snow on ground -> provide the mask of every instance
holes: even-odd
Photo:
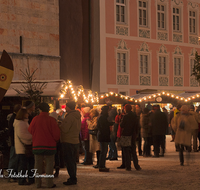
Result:
[[[85,190],[129,190],[133,189],[140,190],[189,190],[200,189],[200,152],[191,152],[189,157],[185,160],[185,166],[180,166],[178,154],[175,150],[174,143],[170,142],[171,138],[170,136],[167,136],[166,141],[166,152],[164,157],[156,158],[146,157],[139,156],[139,163],[142,169],[141,171],[136,171],[132,165],[132,171],[127,171],[123,169],[117,169],[117,167],[121,165],[121,157],[119,157],[118,161],[106,161],[106,167],[110,168],[110,172],[104,173],[99,171],[91,166],[84,166],[78,163],[77,170],[77,175],[78,181],[77,185],[69,186],[64,186],[62,183],[68,179],[68,174],[66,169],[61,169],[59,177],[54,179],[54,183],[58,186],[54,189],[62,189]],[[17,189],[23,190],[30,189],[28,190],[36,189],[35,185],[27,186],[20,186],[16,183],[8,183],[6,178],[0,178],[0,189],[3,190],[19,190]],[[40,189],[45,189],[45,181],[43,178],[43,188]],[[80,156],[80,162],[82,162],[83,156]],[[186,155],[186,152],[183,153]],[[120,156],[120,150],[119,153]]]

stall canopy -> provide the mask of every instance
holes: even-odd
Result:
[[[45,82],[47,84],[42,93],[41,96],[51,96],[58,97],[59,95],[60,90],[64,82],[64,80],[35,80],[34,83],[43,83]],[[13,89],[23,90],[23,89],[22,85],[26,85],[27,82],[22,80],[17,80],[19,81],[12,81],[12,82],[10,86],[5,95],[5,97],[12,97],[19,96],[17,92]],[[20,96],[24,96],[26,94],[21,93]]]
[[[162,102],[164,100],[166,101],[170,99],[172,100],[172,99],[177,101],[186,102],[191,102],[200,101],[200,92],[182,92],[177,94],[169,92],[170,91],[164,91],[160,92],[149,93],[145,94],[145,93],[138,94],[131,96],[135,101],[136,102],[155,102]]]

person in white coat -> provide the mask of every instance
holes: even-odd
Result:
[[[27,182],[25,177],[22,177],[18,179],[18,184],[21,185],[29,185],[35,182],[33,177],[35,172],[30,170],[33,169],[34,169],[34,157],[27,157],[25,154],[25,148],[24,144],[28,145],[31,144],[32,144],[32,135],[29,133],[28,128],[29,126],[28,121],[28,117],[29,115],[26,109],[27,108],[21,108],[18,112],[14,121],[13,127],[14,125],[14,130],[15,146],[16,154],[19,155],[19,166],[18,168],[19,174],[24,175],[26,172],[27,169],[28,173],[28,182]]]

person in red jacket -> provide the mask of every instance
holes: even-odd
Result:
[[[57,186],[53,183],[53,172],[54,160],[54,156],[56,152],[56,142],[59,140],[60,136],[60,130],[56,121],[53,117],[49,116],[49,105],[46,103],[40,103],[39,105],[39,109],[40,113],[38,116],[34,117],[28,129],[28,130],[32,135],[33,148],[33,152],[35,159],[35,167],[37,174],[41,175],[43,170],[43,162],[45,159],[45,164],[46,166],[45,171],[48,176],[47,181],[47,185],[50,189]],[[37,177],[35,178],[36,188],[40,188],[42,183],[41,178],[42,177]]]

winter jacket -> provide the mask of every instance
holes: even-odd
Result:
[[[185,115],[181,114],[179,114],[175,117],[174,121],[174,125],[172,126],[174,126],[173,130],[174,130],[176,134],[175,139],[175,143],[178,144],[184,145],[187,146],[191,146],[191,139],[192,135],[191,134],[192,130],[191,125],[192,127],[191,123],[195,123],[196,122],[194,116],[190,114]],[[184,128],[180,126],[182,120],[183,123],[184,121]]]
[[[28,119],[24,120],[19,120],[15,119],[13,124],[14,128],[14,132],[15,138],[14,137],[15,143],[15,148],[16,154],[25,154],[25,148],[23,144],[23,143],[28,145],[31,144],[32,144],[32,136],[29,132],[28,129],[29,125],[28,123]]]
[[[108,114],[108,121],[110,122],[114,122],[115,120],[115,118],[117,114],[117,109],[115,107],[111,109]]]
[[[35,115],[36,114],[33,113],[29,114],[28,119],[28,124],[29,122],[29,126],[30,124],[33,119]]]
[[[95,153],[95,152],[100,150],[100,144],[97,139],[97,136],[95,135],[91,135],[90,133],[89,137],[90,141],[89,140],[90,146],[89,150],[91,153]],[[97,121],[98,117],[95,117],[89,120],[87,120],[88,128],[88,129],[93,130],[97,129]]]
[[[191,128],[194,129],[198,129],[198,123],[200,123],[200,114],[198,114],[198,113],[193,111],[189,111],[190,114],[194,116],[196,122],[190,124],[192,125]]]
[[[29,127],[28,129],[31,134],[32,134],[33,138],[33,153],[37,155],[52,155],[56,153],[56,144],[60,137],[60,131],[58,125],[56,121],[53,117],[49,116],[49,113],[45,112],[41,112],[38,116],[35,116],[31,122]]]
[[[141,137],[146,138],[146,137],[150,137],[152,136],[151,133],[150,119],[150,115],[148,114],[146,114],[142,113],[140,117],[141,134]]]
[[[99,118],[98,117],[97,126],[98,131],[97,136],[97,138],[99,142],[110,142],[110,126],[111,126],[115,123],[113,122],[109,122],[108,119],[108,113],[107,115],[101,114]]]
[[[121,120],[120,127],[122,128],[122,132],[121,135],[124,136],[133,136],[133,139],[136,139],[138,131],[138,120],[136,114],[131,111],[127,113],[123,116],[122,122]]]
[[[81,139],[82,141],[86,141],[89,140],[89,132],[88,127],[87,120],[90,119],[90,114],[88,113],[87,112],[84,116],[84,117],[81,123]]]
[[[174,112],[174,117],[176,117],[177,113],[181,112],[177,109],[175,109]]]
[[[121,121],[122,121],[124,115],[125,115],[124,111],[122,114],[116,116],[115,119],[115,123],[118,124],[117,137],[120,138],[121,137],[122,129],[120,126]]]
[[[65,143],[78,144],[79,142],[79,136],[81,128],[81,115],[79,111],[75,110],[68,112],[61,124],[60,127],[61,133],[61,137],[60,139],[61,143]]]
[[[166,113],[161,112],[160,110],[156,110],[154,114],[153,112],[151,124],[152,124],[152,133],[153,137],[155,135],[165,135],[166,133],[166,131],[168,127],[168,120],[165,114]]]

